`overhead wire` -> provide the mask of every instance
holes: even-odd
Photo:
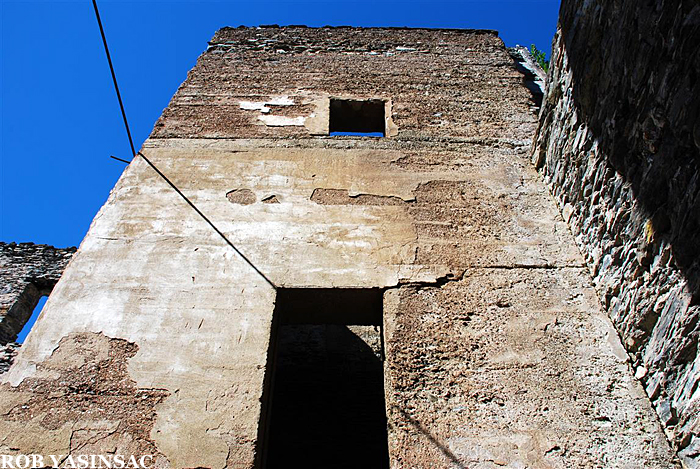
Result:
[[[109,65],[114,86],[117,96],[121,112],[128,138],[130,146],[132,152],[132,156],[136,157],[136,151],[134,145],[121,95],[118,85],[115,71],[107,43],[106,37],[101,19],[97,5],[96,0],[92,0],[93,5],[96,17],[99,27],[106,55]]]
[[[136,152],[127,118],[115,71],[108,46],[105,33],[97,5],[96,0],[92,0],[96,18],[98,23],[104,48],[109,65],[114,87],[118,100],[123,120],[133,157],[139,156],[195,211],[242,259],[274,289],[276,290],[277,286],[243,254],[213,222],[147,157],[141,152]],[[123,159],[111,156],[114,159],[129,164],[130,162]]]

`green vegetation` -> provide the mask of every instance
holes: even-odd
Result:
[[[549,66],[549,61],[546,60],[546,55],[543,51],[538,50],[534,44],[531,44],[530,52],[533,58],[540,66],[544,71],[544,72],[548,72]]]

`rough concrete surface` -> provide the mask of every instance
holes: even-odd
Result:
[[[163,467],[258,468],[266,450],[266,395],[277,344],[273,314],[277,288],[385,288],[382,337],[390,467],[567,467],[669,468],[676,464],[660,426],[627,361],[627,357],[586,276],[584,262],[552,198],[528,158],[537,119],[533,98],[500,39],[491,31],[273,27],[220,29],[173,99],[141,151],[221,232],[217,233],[139,156],[125,170],[53,294],[50,304],[4,380],[0,451],[72,451],[71,435],[127,427],[130,418],[115,411],[96,411],[90,399],[81,408],[70,405],[55,425],[47,425],[48,407],[42,392],[47,374],[81,366],[57,359],[63,347],[85,347],[101,357],[113,347],[123,355],[97,359],[97,364],[119,362],[126,391],[105,401],[131,406],[134,394],[146,394],[140,426],[124,436],[126,451],[154,451]],[[387,138],[331,137],[326,134],[329,98],[385,99],[392,121],[385,120]],[[286,125],[268,125],[260,115],[294,119]],[[91,447],[95,452],[115,447],[110,438]],[[81,396],[72,386],[63,398],[72,402]],[[36,411],[28,414],[18,410],[28,401]]]
[[[463,279],[438,287],[404,287],[386,292],[387,387],[390,422],[390,453],[395,457],[393,467],[543,468],[609,468],[670,467],[668,446],[641,387],[629,371],[626,355],[608,318],[600,309],[584,268],[531,269],[468,269]]]

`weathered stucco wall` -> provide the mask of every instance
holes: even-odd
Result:
[[[92,226],[0,390],[0,449],[60,454],[109,451],[155,454],[161,467],[251,468],[266,450],[261,433],[275,304],[280,298],[276,288],[345,287],[383,289],[384,394],[387,408],[389,460],[392,468],[425,467],[630,467],[669,468],[675,462],[654,412],[629,367],[626,355],[587,278],[585,265],[554,202],[528,159],[537,118],[531,95],[497,34],[487,31],[325,28],[225,28],[218,32],[165,111],[141,151],[220,231],[220,236],[139,156],[128,166]],[[328,136],[329,98],[385,99],[386,138]],[[272,286],[237,254],[222,236],[240,250],[271,282]],[[117,370],[109,378],[92,379],[105,369]]]
[[[675,447],[688,467],[700,467],[700,357],[697,350],[700,331],[700,18],[700,5],[691,1],[612,2],[564,0],[562,6],[534,154],[535,165],[542,171],[589,265],[598,293],[633,359],[634,365]]]

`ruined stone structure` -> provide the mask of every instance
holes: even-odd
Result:
[[[537,98],[494,31],[355,28],[262,27],[219,30],[162,115],[141,152],[126,169],[56,287],[32,333],[0,387],[0,453],[153,455],[158,468],[393,467],[540,468],[678,468],[678,460],[635,373],[644,366],[646,388],[658,371],[643,355],[650,338],[628,333],[614,312],[627,287],[622,274],[612,274],[620,286],[611,293],[601,286],[600,268],[588,273],[593,251],[579,249],[530,156],[538,123]],[[584,201],[561,195],[572,186],[552,176],[570,155],[558,149],[557,126],[569,125],[562,96],[549,84],[535,147],[537,160],[571,224],[582,217]],[[593,222],[574,232],[581,243],[597,243],[601,259],[615,255],[603,241],[579,236],[599,228]],[[563,58],[565,41],[559,40],[553,81],[573,75]],[[636,370],[604,308],[608,308],[634,356]],[[650,234],[647,267],[663,239]],[[669,277],[669,292],[684,285]],[[564,13],[582,7],[565,1]],[[665,304],[682,304],[668,295]]]
[[[42,296],[48,296],[61,275],[67,263],[75,252],[75,248],[60,249],[50,246],[27,243],[17,244],[0,242],[0,373],[4,373],[10,367],[19,346],[15,341]]]
[[[700,87],[700,6],[695,2],[587,2],[571,0],[563,3],[534,154],[534,163],[542,171],[555,196],[585,258],[602,301],[631,356],[637,377],[641,379],[682,461],[689,467],[700,468],[700,357],[697,352],[700,329]]]

